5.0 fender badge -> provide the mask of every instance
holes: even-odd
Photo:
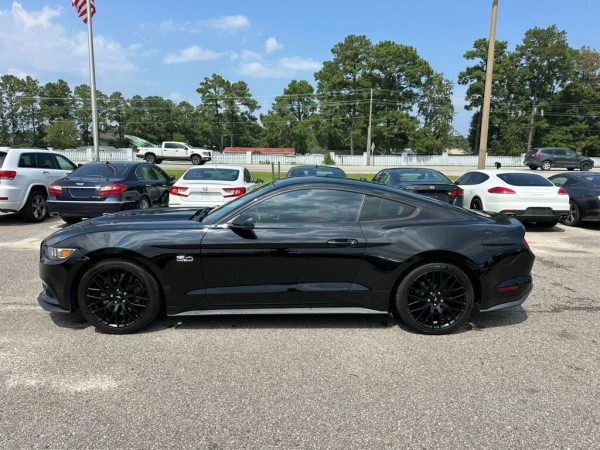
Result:
[[[193,262],[194,258],[191,256],[179,255],[176,257],[176,261],[179,262]]]

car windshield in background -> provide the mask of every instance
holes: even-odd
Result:
[[[391,175],[391,179],[392,183],[421,182],[437,182],[450,183],[451,181],[446,177],[442,174],[434,170],[393,170],[390,171]]]
[[[334,177],[345,177],[346,175],[344,171],[340,169],[336,168],[318,167],[301,167],[291,169],[288,175],[290,177],[311,176]]]
[[[0,168],[1,168],[4,162],[5,158],[7,154],[8,153],[2,152],[0,152]]]
[[[534,174],[522,173],[503,173],[497,174],[498,178],[510,185],[515,186],[554,186],[551,182],[542,176]]]
[[[124,178],[129,170],[131,166],[129,165],[115,163],[111,164],[103,163],[89,163],[77,169],[70,174],[70,177],[87,177],[110,178]]]
[[[586,180],[598,186],[600,186],[600,175],[593,174],[591,175],[587,175],[583,177]],[[1,167],[1,163],[0,165]]]
[[[200,168],[196,169],[191,169],[183,175],[183,180],[199,181],[203,180],[210,181],[236,181],[239,176],[239,170],[235,169],[215,168]]]

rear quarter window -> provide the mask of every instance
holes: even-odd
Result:
[[[18,167],[21,168],[36,168],[36,160],[35,153],[24,153],[20,155],[18,163]]]
[[[7,154],[7,153],[4,152],[0,152],[0,168],[2,167]]]
[[[394,201],[371,196],[366,196],[365,200],[363,204],[359,218],[359,221],[371,221],[395,219],[401,220],[412,216],[416,210],[416,208],[410,205]]]
[[[506,183],[513,186],[553,186],[552,182],[542,176],[534,174],[524,173],[507,173],[503,174],[497,174],[497,177]]]

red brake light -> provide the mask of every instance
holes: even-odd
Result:
[[[51,194],[58,195],[63,194],[63,190],[61,186],[56,184],[57,183],[53,183],[49,185],[48,189],[48,193]]]
[[[563,187],[559,187],[558,194],[561,195],[568,195],[568,193]]]
[[[223,191],[227,194],[222,196],[225,198],[236,197],[238,197],[246,193],[246,188],[244,187],[237,187],[233,188],[223,188]]]
[[[455,188],[449,192],[449,195],[452,197],[463,197],[464,195],[464,190],[460,188]]]
[[[489,189],[488,190],[489,193],[498,194],[515,194],[517,193],[513,190],[509,188],[503,187],[493,187]]]
[[[534,158],[540,158],[540,154],[538,153],[536,153],[531,156]]]
[[[12,180],[16,177],[17,173],[16,171],[6,170],[0,170],[0,179],[3,179]]]
[[[187,187],[182,187],[173,185],[169,187],[169,193],[172,195],[184,197],[188,197],[190,195],[187,192],[189,188]]]
[[[122,184],[114,183],[115,184],[110,184],[99,189],[99,195],[102,196],[116,195],[121,194],[128,190],[128,186]]]

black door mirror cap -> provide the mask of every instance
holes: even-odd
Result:
[[[230,228],[244,230],[250,230],[254,229],[255,225],[255,220],[251,217],[241,217],[239,216],[233,220],[230,224]]]

